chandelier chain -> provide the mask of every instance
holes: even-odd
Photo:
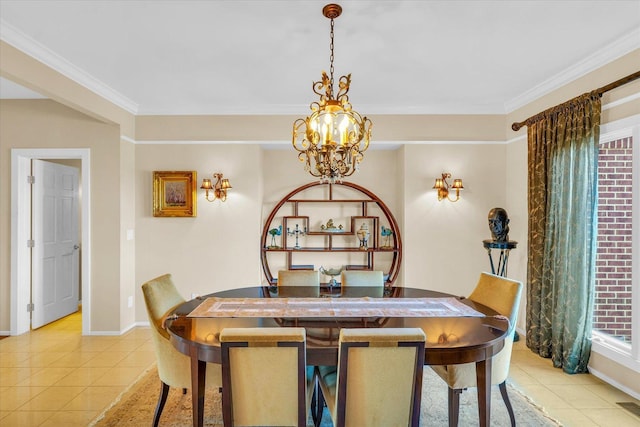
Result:
[[[330,23],[330,84],[331,88],[333,88],[334,82],[334,20],[335,19],[331,18]]]

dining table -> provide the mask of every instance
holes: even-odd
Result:
[[[490,425],[492,357],[503,348],[505,339],[511,332],[513,327],[506,318],[490,308],[463,297],[431,290],[400,286],[380,287],[339,287],[321,286],[319,293],[317,287],[288,287],[286,293],[273,286],[252,286],[210,293],[180,304],[166,315],[164,326],[174,347],[191,359],[193,426],[203,426],[206,363],[221,364],[219,334],[226,327],[304,327],[306,331],[306,365],[337,365],[339,336],[341,328],[382,328],[421,327],[426,334],[424,365],[448,365],[475,363],[476,367],[479,426]]]

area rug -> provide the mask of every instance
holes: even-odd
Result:
[[[155,408],[160,390],[160,383],[155,366],[141,376],[139,380],[126,391],[102,414],[91,423],[89,427],[135,427],[151,425]],[[423,386],[423,396],[420,426],[448,426],[447,407],[447,388],[443,381],[430,369],[425,366]],[[547,416],[544,411],[513,387],[508,385],[510,399],[515,413],[517,424],[529,427],[548,426],[557,426],[562,425]],[[171,389],[160,420],[160,427],[178,427],[192,425],[191,410],[191,394],[183,395],[181,390]],[[474,388],[462,393],[460,401],[460,414],[459,427],[478,426],[477,396]],[[221,396],[217,391],[207,390],[205,398],[204,426],[223,426],[221,410]],[[492,392],[491,427],[510,426],[509,418],[497,385]],[[321,427],[332,427],[331,419],[325,409]],[[389,396],[389,403],[393,405],[393,396]]]

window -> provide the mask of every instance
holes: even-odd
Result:
[[[633,139],[630,135],[622,138],[601,141],[598,163],[598,241],[597,245],[595,297],[593,329],[630,344],[632,339],[632,250],[632,215]]]
[[[640,372],[640,157],[636,146],[640,140],[640,114],[601,126],[600,150],[598,166],[599,205],[598,212],[598,239],[596,261],[596,275],[592,343],[592,351],[635,372]],[[595,370],[604,368],[600,364]]]

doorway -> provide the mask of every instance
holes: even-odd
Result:
[[[90,205],[90,149],[11,149],[12,168],[11,177],[11,316],[10,329],[11,335],[17,335],[27,332],[31,329],[31,321],[28,309],[31,299],[31,267],[30,256],[31,250],[27,244],[31,235],[31,193],[30,184],[27,179],[31,172],[31,160],[36,159],[79,159],[81,166],[81,182],[82,194],[80,207],[81,247],[81,263],[82,267],[81,276],[82,332],[83,336],[91,334],[91,278]]]

